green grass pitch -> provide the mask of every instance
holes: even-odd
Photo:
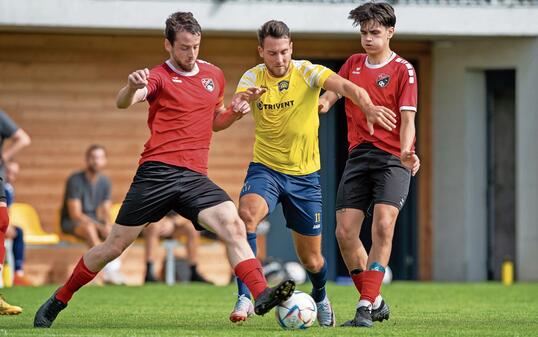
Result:
[[[55,287],[18,288],[0,289],[10,303],[22,306],[25,311],[19,316],[0,316],[0,336],[208,336],[212,337],[227,336],[406,336],[538,336],[538,284],[518,284],[507,287],[497,283],[461,284],[396,282],[383,288],[383,294],[391,306],[391,319],[377,324],[371,329],[342,328],[322,329],[317,326],[303,331],[284,331],[276,323],[273,312],[261,317],[256,317],[241,325],[234,325],[228,321],[228,315],[233,305],[235,286],[217,287],[193,284],[184,284],[171,287],[160,285],[137,287],[110,286],[106,287],[86,287],[77,293],[66,310],[61,313],[51,329],[36,329],[32,327],[34,314],[38,307],[54,291]],[[329,284],[328,289],[339,324],[352,317],[356,300],[354,287]],[[308,293],[309,287],[304,285],[298,288]]]

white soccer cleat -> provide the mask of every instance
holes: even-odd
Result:
[[[320,302],[316,303],[317,309],[317,317],[320,327],[333,327],[336,325],[335,316],[332,306],[327,296]]]
[[[245,296],[246,295],[241,295],[238,299],[236,303],[232,312],[231,313],[229,318],[231,322],[236,323],[245,321],[254,314],[254,307],[250,299]]]

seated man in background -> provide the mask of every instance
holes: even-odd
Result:
[[[157,280],[154,271],[154,264],[157,258],[157,250],[159,246],[159,238],[177,238],[183,235],[187,237],[186,250],[187,248],[187,260],[190,266],[190,281],[195,282],[212,283],[199,274],[197,268],[197,253],[200,242],[200,233],[195,228],[192,222],[171,210],[161,221],[150,224],[144,231],[146,254],[146,269],[145,282],[156,282]]]
[[[100,145],[91,145],[86,152],[86,168],[71,175],[67,181],[61,214],[61,226],[62,232],[75,236],[85,241],[89,247],[94,247],[107,237],[113,223],[110,218],[111,197],[111,182],[102,172],[107,162],[106,149]],[[116,284],[123,284],[123,278],[120,272],[120,260],[116,259],[110,262],[103,270],[103,279],[105,283]]]
[[[25,250],[24,235],[23,229],[16,224],[10,223],[5,236],[13,241],[12,248],[14,260],[14,269],[15,271],[13,281],[13,286],[33,286],[32,282],[24,275],[24,254]],[[6,182],[4,186],[6,198],[6,201],[8,208],[14,203],[15,191],[13,185],[17,178],[20,168],[18,163],[14,161],[11,161],[5,164],[5,174]]]

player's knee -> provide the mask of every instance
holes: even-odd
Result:
[[[313,273],[317,273],[318,272],[322,269],[324,264],[324,260],[321,254],[313,254],[303,259],[303,266],[309,271]]]
[[[348,233],[350,232],[350,231],[345,224],[339,223],[338,222],[335,232],[336,237],[339,243],[340,242],[346,242],[350,240],[351,239]]]
[[[220,239],[227,243],[233,243],[246,237],[246,232],[245,227],[242,221],[238,218],[233,218],[231,217],[229,218],[220,219],[222,220],[217,231],[218,236],[219,235]]]
[[[378,242],[383,243],[388,243],[392,242],[394,222],[390,217],[383,217],[374,225],[372,229],[374,236]]]
[[[247,232],[255,232],[258,224],[255,216],[251,209],[247,207],[240,207],[238,211],[240,217],[245,224]]]

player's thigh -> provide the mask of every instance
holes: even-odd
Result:
[[[337,192],[336,205],[336,210],[345,209],[356,209],[360,210],[365,214],[372,200],[372,184],[369,178],[368,162],[365,159],[367,153],[361,149],[356,149],[352,151],[348,160],[341,178]]]
[[[283,182],[282,179],[283,175],[269,168],[262,164],[256,163],[250,163],[240,195],[240,201],[239,212],[242,217],[249,217],[249,219],[243,219],[247,222],[251,221],[257,224],[269,214],[273,212],[278,202],[282,189]]]
[[[115,251],[121,253],[135,241],[145,227],[144,225],[133,226],[129,226],[114,224],[111,230],[104,243],[107,249]]]
[[[316,236],[321,234],[322,228],[322,200],[321,187],[319,179],[319,173],[316,172],[311,174],[303,176],[288,176],[289,180],[286,185],[286,189],[280,200],[282,204],[284,216],[286,219],[287,227],[300,234],[308,236]]]
[[[246,234],[244,226],[237,212],[235,205],[232,201],[225,201],[223,202],[208,208],[201,210],[198,214],[197,224],[201,228],[209,230],[217,234],[222,239],[226,240],[238,235],[246,238]]]
[[[349,239],[354,240],[358,240],[362,226],[365,217],[365,213],[361,209],[348,208],[342,208],[336,211],[336,236],[339,241]]]
[[[228,194],[206,176],[202,174],[192,171],[185,171],[180,181],[180,192],[175,196],[172,208],[174,211],[183,217],[191,221],[195,228],[198,230],[208,229],[207,225],[214,227],[215,223],[219,223],[229,221],[230,217],[238,218],[237,209]]]
[[[373,203],[377,205],[378,203],[391,205],[395,207],[399,210],[403,207],[408,196],[411,176],[410,171],[402,165],[399,158],[391,154],[385,154],[380,158],[378,159],[379,165],[371,174],[372,180],[374,182],[373,191]]]
[[[178,191],[177,182],[179,178],[179,173],[178,168],[160,163],[156,162],[145,162],[138,169],[128,192],[122,204],[115,222],[121,225],[128,226],[137,226],[159,221],[170,211],[172,203]]]

